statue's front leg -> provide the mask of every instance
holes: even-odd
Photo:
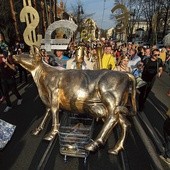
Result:
[[[59,121],[59,108],[53,108],[51,109],[52,115],[52,127],[50,131],[51,132],[49,132],[45,135],[44,139],[49,141],[53,140],[56,135],[58,134],[59,130],[59,124],[60,126]]]
[[[115,125],[117,124],[118,120],[118,115],[111,115],[111,116],[107,118],[102,128],[102,129],[95,140],[94,141],[90,143],[85,146],[85,149],[89,151],[95,151],[100,145],[104,145],[110,134]]]
[[[33,135],[37,135],[43,130],[48,117],[49,116],[50,108],[46,108],[46,111],[43,119],[37,128],[34,130],[32,132]]]

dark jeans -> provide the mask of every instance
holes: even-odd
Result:
[[[5,80],[3,79],[1,80],[2,84],[2,89],[3,87],[4,96],[8,107],[9,106],[11,107],[12,105],[9,94],[10,91],[12,91],[12,92],[17,98],[18,99],[22,99],[22,98],[17,89],[16,83],[15,81],[15,77],[11,77],[11,78]]]
[[[1,80],[0,78],[0,99],[3,95],[4,96],[2,85]]]
[[[22,67],[23,66],[18,65],[19,77],[19,82],[22,83],[23,78],[22,80],[23,77],[23,73],[24,75],[25,81],[27,84],[28,80],[28,75],[27,70]]]
[[[142,111],[144,107],[144,105],[149,94],[153,86],[154,82],[154,80],[150,82],[147,82],[147,84],[139,88],[140,94],[139,93],[138,105],[139,111]]]

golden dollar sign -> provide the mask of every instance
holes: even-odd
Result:
[[[117,4],[119,5],[114,6],[111,11],[113,14],[117,9],[121,9],[122,10],[122,14],[119,15],[115,17],[118,23],[116,29],[115,27],[116,32],[122,32],[126,29],[128,22],[129,17],[129,13],[126,7],[122,4]]]
[[[39,23],[39,15],[37,11],[33,8],[31,4],[31,0],[28,0],[28,5],[26,5],[26,1],[24,0],[23,0],[23,4],[24,6],[21,11],[20,14],[20,21],[22,22],[26,22],[27,26],[25,30],[24,31],[23,35],[25,43],[30,46],[31,46],[35,45],[40,46],[42,38],[42,35],[37,35],[36,37],[36,33],[35,29]]]

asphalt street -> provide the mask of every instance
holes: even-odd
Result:
[[[13,109],[6,113],[2,113],[5,107],[5,102],[0,104],[0,118],[12,124],[16,125],[16,129],[9,143],[0,152],[0,169],[3,170],[29,170],[43,169],[54,170],[85,170],[83,169],[92,170],[101,170],[105,169],[110,170],[135,170],[169,169],[170,167],[165,162],[161,160],[159,156],[164,153],[164,144],[163,131],[162,127],[164,122],[167,117],[167,112],[170,107],[170,98],[166,94],[170,86],[170,77],[164,72],[161,78],[157,79],[149,96],[143,112],[137,114],[137,116],[128,118],[131,124],[131,127],[127,136],[124,148],[118,155],[111,155],[107,153],[108,149],[114,146],[118,139],[120,134],[120,130],[117,126],[113,131],[106,144],[97,151],[93,153],[89,153],[86,162],[84,158],[72,157],[67,157],[66,162],[64,159],[64,155],[60,154],[60,145],[58,136],[53,141],[49,142],[43,140],[44,135],[49,131],[51,124],[50,118],[44,130],[37,136],[33,136],[31,133],[36,127],[40,121],[45,110],[45,108],[38,95],[37,89],[30,75],[27,85],[26,83],[18,84],[18,88],[23,98],[23,103],[19,106],[16,105],[16,98],[12,94],[11,97],[13,104]],[[93,140],[102,127],[102,122],[95,122],[94,127]]]

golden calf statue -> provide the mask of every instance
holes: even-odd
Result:
[[[35,47],[33,56],[27,54],[23,54],[13,57],[17,62],[30,72],[31,72],[34,80],[38,88],[38,91],[41,99],[46,106],[46,112],[44,117],[41,123],[35,130],[32,134],[36,135],[43,129],[48,116],[48,115],[52,114],[52,127],[50,131],[46,134],[45,139],[47,140],[51,140],[57,135],[59,128],[59,109],[69,111],[73,113],[83,114],[89,114],[95,118],[104,120],[103,126],[100,132],[94,141],[85,146],[85,149],[89,151],[95,151],[100,145],[104,145],[109,136],[113,129],[117,124],[120,124],[122,130],[121,133],[120,138],[115,146],[108,151],[109,153],[113,154],[117,154],[123,147],[124,142],[127,131],[127,129],[130,124],[126,118],[126,116],[129,112],[126,106],[128,100],[129,90],[129,86],[133,87],[131,88],[132,113],[135,114],[136,112],[136,99],[135,101],[136,94],[135,81],[134,77],[129,74],[124,73],[110,70],[79,70],[75,69],[65,70],[58,68],[54,68],[43,62],[41,54],[38,48]]]

